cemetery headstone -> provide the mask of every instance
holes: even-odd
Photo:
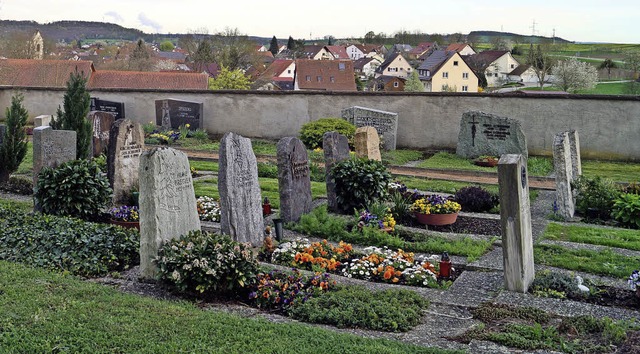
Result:
[[[52,117],[51,115],[39,115],[34,118],[34,127],[47,126],[49,126],[51,121]]]
[[[257,162],[252,147],[251,140],[228,131],[222,138],[220,143],[219,154],[218,188],[220,196],[221,220],[221,232],[229,235],[238,242],[248,242],[255,246],[262,245],[264,224],[262,209],[261,192],[258,180]]]
[[[343,135],[337,132],[326,132],[323,136],[323,146],[326,174],[326,178],[327,200],[328,210],[336,212],[338,209],[338,204],[337,202],[335,180],[331,173],[331,169],[335,163],[345,160],[349,158],[349,150],[348,139]]]
[[[380,143],[380,140],[376,129],[370,126],[363,127],[357,128],[355,134],[354,138],[355,152],[357,157],[373,160],[381,161],[381,155],[379,147]]]
[[[140,217],[140,270],[142,278],[154,279],[158,273],[157,265],[152,261],[158,254],[158,250],[163,242],[182,236],[193,230],[200,230],[200,225],[191,175],[189,162],[186,154],[173,148],[161,147],[145,151],[140,157],[140,167],[139,171],[140,181],[140,205],[139,209]]]
[[[88,115],[87,119],[91,122],[92,128],[92,156],[96,157],[107,151],[111,126],[116,119],[112,113],[97,111],[91,111]]]
[[[456,154],[465,158],[475,158],[482,155],[499,156],[506,154],[520,154],[527,158],[528,154],[526,138],[522,130],[520,122],[517,120],[486,113],[479,111],[470,111],[464,113],[460,122],[460,126]]]
[[[572,173],[572,179],[574,180],[578,178],[582,174],[580,145],[578,132],[575,130],[568,130],[568,135],[571,153]]]
[[[111,126],[109,137],[109,141],[107,159],[107,175],[111,186],[113,190],[113,203],[116,205],[126,205],[130,204],[131,192],[138,189],[139,175],[140,157],[144,150],[144,133],[141,125],[128,119],[121,119],[114,122]]]
[[[300,139],[293,137],[285,137],[280,140],[277,145],[278,182],[279,184],[280,206],[280,218],[285,222],[298,221],[302,215],[311,211],[311,204],[312,200],[310,178],[310,171],[307,152],[306,148]]]
[[[115,120],[126,118],[125,115],[125,106],[123,102],[110,101],[106,100],[101,100],[95,97],[91,97],[90,106],[90,111],[96,111],[105,112],[113,114]]]
[[[517,154],[506,154],[501,157],[498,163],[498,172],[500,203],[500,214],[502,235],[503,262],[505,282],[505,286],[508,290],[526,293],[534,277],[534,262],[529,193],[526,158]]]
[[[353,106],[343,110],[341,116],[345,119],[357,127],[370,126],[374,127],[378,133],[380,139],[385,150],[395,150],[397,141],[398,115],[397,113],[389,112],[357,106]]]
[[[575,213],[575,205],[571,185],[571,183],[574,179],[573,170],[571,142],[569,136],[569,132],[562,132],[555,135],[553,145],[553,157],[556,188],[556,198],[557,212],[563,219],[569,219],[573,217]]]
[[[183,125],[189,124],[189,128],[192,130],[203,128],[203,103],[172,99],[155,100],[156,116],[156,124],[167,129],[176,129]]]
[[[41,169],[45,167],[49,167],[54,168],[65,162],[76,159],[76,131],[54,130],[49,126],[41,126],[33,129],[33,176],[34,186],[37,185],[38,175]]]

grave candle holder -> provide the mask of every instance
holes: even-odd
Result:
[[[439,264],[439,273],[441,278],[445,278],[448,279],[451,277],[451,273],[452,265],[450,259],[450,258],[447,252],[443,252]]]
[[[265,196],[264,201],[262,206],[263,210],[263,216],[267,216],[271,214],[272,212],[270,202],[267,196],[266,198]]]

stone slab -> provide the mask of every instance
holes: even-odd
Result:
[[[293,137],[285,137],[280,140],[277,145],[277,154],[278,176],[280,203],[280,218],[285,222],[297,222],[303,214],[310,212],[312,199],[311,193],[310,172],[308,157],[306,148],[300,139]]]
[[[395,150],[397,143],[398,114],[393,112],[389,112],[358,106],[354,106],[343,110],[340,116],[356,126],[357,128],[365,126],[372,126],[377,130],[379,137],[385,150]]]
[[[101,100],[96,97],[91,97],[90,104],[90,111],[97,111],[111,113],[115,118],[115,120],[126,118],[125,113],[125,104],[122,102],[111,101],[105,100]]]
[[[140,227],[140,270],[142,278],[155,279],[158,273],[157,265],[152,261],[157,257],[159,249],[164,242],[184,235],[193,230],[200,230],[200,223],[197,211],[196,202],[188,158],[185,153],[171,148],[161,147],[145,151],[139,158],[140,193],[139,197]]]
[[[128,205],[130,202],[131,192],[138,189],[139,183],[139,175],[140,157],[144,150],[144,133],[141,125],[128,119],[121,119],[116,121],[111,125],[107,158],[107,175],[113,190],[113,203],[116,205]]]
[[[52,119],[52,116],[50,115],[41,115],[34,117],[34,127],[47,126],[49,126]]]
[[[556,192],[556,206],[558,215],[567,220],[572,218],[575,213],[575,202],[571,186],[571,183],[574,179],[573,175],[574,171],[571,145],[568,132],[562,132],[555,135],[553,143],[553,157]]]
[[[345,160],[349,158],[349,152],[348,139],[343,135],[337,132],[326,132],[323,136],[323,149],[325,162],[326,180],[328,210],[335,212],[338,210],[337,198],[335,188],[335,180],[331,173],[331,169],[335,163]]]
[[[526,138],[522,129],[521,124],[518,120],[499,116],[478,111],[469,111],[464,113],[461,119],[456,154],[465,158],[475,158],[482,155],[499,156],[506,154],[520,154],[527,158],[528,154]]]
[[[54,130],[49,126],[41,126],[33,129],[33,176],[34,186],[37,185],[38,175],[41,169],[45,167],[54,168],[65,162],[76,159],[76,137],[77,135],[75,131],[59,130]]]
[[[167,129],[177,129],[183,125],[189,124],[189,128],[193,130],[204,127],[203,120],[203,103],[173,99],[155,100],[156,121],[156,125],[161,126]]]
[[[220,145],[219,156],[218,188],[220,196],[221,218],[221,228],[223,233],[229,235],[238,242],[248,242],[255,246],[261,246],[263,241],[264,225],[262,210],[261,192],[258,180],[257,161],[252,148],[251,140],[229,131],[222,137]]]
[[[88,115],[87,119],[91,122],[92,128],[92,133],[91,156],[97,157],[104,153],[107,154],[111,126],[115,121],[115,117],[113,113],[98,111],[91,111]]]
[[[371,160],[381,161],[380,145],[380,141],[376,128],[369,126],[357,128],[355,134],[354,138],[355,152],[357,157],[370,159]]]

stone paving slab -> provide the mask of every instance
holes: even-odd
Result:
[[[539,242],[539,244],[548,245],[555,245],[574,250],[589,250],[593,251],[600,252],[604,250],[609,250],[615,253],[626,256],[631,257],[636,257],[640,258],[640,251],[636,251],[627,249],[608,246],[597,245],[581,243],[577,243],[564,241],[547,240],[543,240]]]
[[[471,271],[467,270],[462,273],[444,295],[447,298],[442,298],[438,300],[449,305],[455,305],[467,307],[477,307],[482,303],[492,300],[499,292],[503,287],[504,281],[502,272],[489,272]]]

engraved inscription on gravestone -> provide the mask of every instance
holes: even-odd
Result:
[[[117,102],[113,101],[101,100],[96,97],[91,97],[90,106],[90,111],[97,111],[110,113],[114,115],[115,120],[125,118],[125,107],[123,102]]]
[[[383,140],[383,148],[386,150],[396,150],[398,119],[398,113],[389,112],[367,108],[365,107],[354,106],[343,110],[342,113],[342,117],[357,127],[370,126],[375,127],[382,142]]]
[[[156,124],[169,129],[176,129],[182,126],[189,125],[189,129],[194,130],[199,128],[203,128],[203,103],[199,102],[194,102],[172,99],[155,100],[156,118]]]
[[[506,154],[522,154],[526,158],[528,155],[526,138],[518,120],[508,118],[486,113],[479,111],[470,111],[464,113],[461,119],[456,154],[465,158],[475,158],[482,155],[499,156]]]

